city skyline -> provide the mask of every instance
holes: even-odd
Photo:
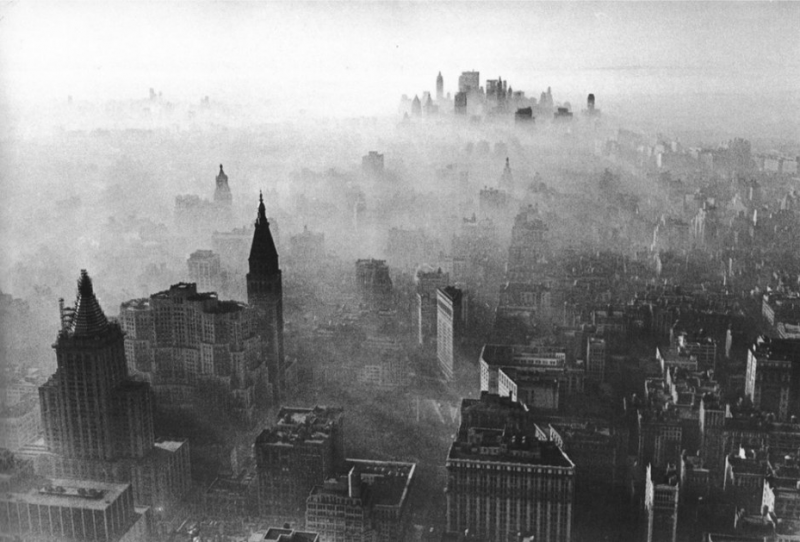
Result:
[[[798,4],[781,3],[239,2],[55,2],[42,0],[0,6],[0,119],[0,175],[4,198],[0,240],[0,542],[799,542],[800,533],[800,122]]]

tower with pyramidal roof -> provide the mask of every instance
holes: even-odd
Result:
[[[61,478],[132,484],[135,504],[165,509],[179,500],[188,490],[191,482],[188,443],[181,441],[156,441],[154,435],[153,396],[149,383],[131,377],[128,372],[123,331],[118,323],[107,319],[95,295],[92,282],[86,270],[81,270],[75,307],[65,307],[61,299],[61,325],[54,347],[57,359],[57,370],[39,390],[45,441],[48,452],[37,465],[37,474]]]
[[[249,259],[249,271],[246,278],[248,302],[259,311],[259,328],[274,395],[276,400],[285,389],[286,383],[283,336],[282,276],[279,264],[279,258],[267,219],[262,195],[260,193],[258,211]]]

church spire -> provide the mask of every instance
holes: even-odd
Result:
[[[276,274],[279,270],[278,256],[274,241],[270,231],[263,200],[263,194],[260,192],[257,218],[255,222],[255,230],[249,258],[249,262],[250,274],[261,276]]]

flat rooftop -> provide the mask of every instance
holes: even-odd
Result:
[[[784,339],[765,337],[759,337],[750,349],[757,358],[763,358],[774,361],[783,361],[800,362],[800,339]]]
[[[311,408],[303,408],[285,407],[281,408],[274,426],[263,431],[257,438],[257,443],[264,444],[291,445],[306,441],[315,442],[321,442],[330,437],[335,424],[339,422],[343,414],[343,409],[338,407],[317,407]]]
[[[35,487],[24,493],[10,493],[5,500],[12,502],[20,502],[40,505],[79,508],[95,510],[105,510],[128,488],[130,484],[114,484],[101,482],[66,479],[51,479],[48,485]]]
[[[451,446],[448,456],[448,460],[472,460],[477,461],[511,463],[569,468],[574,468],[574,464],[553,441],[540,441],[532,434],[522,433],[511,433],[501,429],[479,428],[471,428],[467,431],[461,431],[457,439]]]
[[[384,506],[401,506],[405,503],[416,468],[415,463],[354,459],[347,459],[348,469],[354,466],[358,467],[358,471],[362,480],[370,485],[374,504]]]

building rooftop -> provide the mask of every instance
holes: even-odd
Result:
[[[442,288],[437,288],[441,293],[453,302],[457,302],[461,299],[463,294],[463,290],[453,286],[447,286]]]
[[[128,488],[130,484],[115,484],[93,481],[87,481],[60,479],[52,479],[47,486],[34,487],[24,493],[12,493],[7,495],[7,500],[14,502],[23,502],[46,506],[54,506],[68,508],[72,507],[96,510],[104,510],[112,503]]]
[[[150,298],[140,298],[138,299],[133,299],[126,301],[121,304],[121,310],[140,310],[142,311],[149,310],[150,306]]]
[[[289,446],[306,442],[322,442],[331,436],[335,424],[339,422],[343,415],[343,409],[336,407],[317,407],[311,408],[299,408],[283,407],[279,412],[276,423],[272,428],[266,429],[257,437],[257,444],[285,445]]]
[[[525,464],[567,468],[574,468],[574,465],[562,450],[552,441],[543,441],[536,438],[534,434],[506,429],[472,427],[465,430],[460,431],[458,437],[451,447],[448,456],[448,460],[466,460]]]
[[[191,260],[200,260],[213,259],[216,255],[213,250],[203,249],[199,249],[192,253],[189,258]]]
[[[758,359],[767,359],[773,361],[789,361],[791,362],[800,361],[800,339],[783,339],[773,338],[766,336],[760,336],[751,347],[751,351]]]
[[[575,423],[550,423],[549,426],[553,429],[565,440],[580,440],[585,441],[590,439],[595,440],[609,441],[612,437],[612,431],[610,426],[602,420],[586,421]]]
[[[403,462],[351,459],[347,459],[347,465],[348,469],[356,466],[361,477],[371,488],[373,504],[377,506],[403,506],[408,496],[416,468],[416,464]]]
[[[655,467],[649,467],[651,479],[654,485],[661,486],[669,486],[677,488],[679,483],[679,475],[675,465],[670,464],[665,467],[667,468]]]
[[[154,447],[168,452],[173,453],[178,450],[185,445],[187,441],[160,440],[159,440],[155,440]]]
[[[250,539],[253,542],[315,542],[319,539],[319,535],[317,533],[304,531],[295,531],[291,529],[275,528],[269,528],[262,538]]]
[[[538,384],[545,386],[557,388],[559,384],[557,378],[540,373],[523,370],[513,367],[506,367],[504,366],[499,368],[506,376],[519,386]]]

